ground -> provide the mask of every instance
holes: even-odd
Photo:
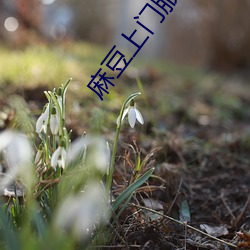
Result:
[[[143,64],[139,61],[127,69],[124,74],[101,102],[86,86],[91,74],[98,70],[98,63],[108,50],[96,48],[99,53],[95,52],[90,57],[88,44],[71,46],[65,45],[60,48],[42,49],[27,49],[22,54],[26,69],[20,69],[15,65],[13,71],[3,72],[1,80],[1,110],[8,114],[10,118],[2,117],[1,130],[9,126],[8,121],[13,115],[10,102],[12,94],[18,94],[24,97],[31,111],[31,116],[36,117],[45,102],[43,91],[61,85],[63,78],[74,76],[68,92],[67,126],[74,130],[73,139],[84,132],[91,133],[98,131],[111,143],[113,142],[117,116],[122,103],[126,96],[134,92],[141,91],[142,95],[136,99],[137,107],[144,116],[145,125],[136,124],[135,129],[131,129],[126,121],[122,127],[120,138],[113,191],[114,195],[118,195],[136,174],[134,161],[140,152],[141,161],[148,156],[148,160],[141,171],[145,171],[154,165],[155,171],[149,182],[136,193],[114,227],[113,237],[107,245],[112,249],[223,249],[227,250],[233,248],[160,215],[163,214],[181,221],[189,220],[187,224],[236,246],[240,241],[250,245],[249,238],[241,241],[235,232],[250,231],[250,94],[249,76],[236,73],[224,74],[160,62]],[[53,58],[51,65],[45,65],[43,61],[38,61],[33,58],[36,53],[42,53],[45,58]],[[46,72],[58,58],[64,59],[49,76]],[[137,84],[133,76],[136,68],[143,84]],[[153,213],[137,206],[143,206],[157,210],[160,214]],[[59,80],[56,84],[57,76],[62,69]],[[32,63],[33,70],[27,70]],[[39,65],[44,65],[42,69]]]

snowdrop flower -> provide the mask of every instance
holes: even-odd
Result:
[[[57,100],[59,104],[61,110],[62,112],[62,96],[57,96]]]
[[[67,153],[64,147],[63,143],[62,142],[59,146],[54,152],[51,158],[51,165],[55,170],[56,166],[58,166],[63,169],[64,169],[66,164],[67,158]]]
[[[97,169],[103,173],[107,172],[110,162],[110,151],[107,145],[107,143],[103,138],[99,137],[93,137],[90,145],[90,149],[91,149],[88,156],[87,157],[87,161],[90,163],[87,165],[94,165],[96,168]]]
[[[35,157],[35,164],[38,164],[38,166],[41,162],[42,157],[43,153],[43,147],[42,143],[40,144]]]
[[[47,104],[44,109],[42,114],[41,115],[38,119],[36,125],[36,132],[39,133],[43,131],[45,134],[47,131],[47,127],[49,116],[49,104]]]
[[[50,118],[50,129],[52,134],[54,135],[58,134],[60,122],[59,123],[59,118],[58,113],[55,107],[53,107],[52,110]]]
[[[98,224],[103,223],[107,220],[109,210],[108,205],[104,198],[105,197],[105,193],[101,184],[97,182],[93,182],[86,187],[79,195],[71,195],[67,197],[59,208],[56,214],[54,226],[62,232],[67,233],[72,233],[77,239],[81,240],[85,240],[90,237],[94,229]]]
[[[57,97],[56,95],[57,99],[57,100],[61,110],[62,112],[62,88],[60,87],[57,92]]]
[[[130,102],[130,103],[129,107],[125,109],[123,114],[122,119],[123,120],[128,113],[128,120],[131,127],[134,128],[136,120],[137,120],[142,124],[144,124],[144,120],[141,113],[140,112],[135,106],[135,105],[133,98]]]
[[[78,160],[84,161],[86,159],[86,155],[87,145],[89,143],[85,136],[78,138],[72,143],[71,144],[68,151],[68,160],[69,164],[71,164]]]
[[[33,179],[32,164],[32,155],[33,157],[32,148],[30,142],[26,136],[20,133],[15,132],[7,130],[0,134],[0,153],[1,151],[5,160],[8,165],[8,169],[6,174],[3,180],[1,180],[1,188],[8,185],[11,182],[18,177],[22,178],[27,186],[31,185]]]
[[[87,162],[86,166],[93,166],[100,171],[104,173],[106,172],[109,166],[110,162],[110,155],[111,155],[109,147],[107,146],[107,142],[101,137],[95,137],[86,135],[85,137],[79,138],[72,143],[69,149],[68,158],[68,162],[71,163],[73,162],[80,157],[82,161],[86,161]],[[86,150],[88,150],[88,154],[86,154]]]

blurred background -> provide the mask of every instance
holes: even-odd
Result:
[[[43,91],[56,87],[73,77],[69,90],[69,107],[72,111],[68,123],[81,134],[86,128],[92,128],[91,124],[97,115],[105,113],[100,126],[112,124],[115,117],[109,115],[111,110],[117,111],[126,96],[139,90],[144,93],[141,103],[146,112],[146,120],[158,128],[172,129],[180,126],[184,123],[195,127],[191,134],[198,131],[196,125],[201,126],[226,124],[234,129],[234,122],[242,120],[248,124],[250,114],[249,110],[250,48],[250,0],[209,0],[180,0],[161,25],[159,15],[147,9],[140,17],[140,21],[155,33],[148,41],[128,67],[120,79],[115,79],[115,87],[109,87],[109,95],[105,95],[103,103],[87,86],[91,75],[95,74],[99,68],[100,63],[114,45],[127,55],[134,53],[134,46],[128,43],[120,34],[124,33],[129,36],[137,26],[134,18],[149,1],[141,0],[17,0],[0,0],[0,105],[4,105],[7,96],[18,93],[23,96],[30,106],[34,113],[39,113],[45,102]],[[148,34],[139,30],[136,39],[143,41]],[[84,127],[80,126],[80,113],[91,118],[84,121]],[[135,77],[141,77],[142,85],[138,86]],[[113,76],[114,72],[109,71],[109,76]],[[221,133],[220,129],[215,133]],[[250,130],[247,125],[246,130]]]
[[[219,0],[212,0],[208,1],[202,0],[179,0],[173,12],[166,19],[163,24],[159,24],[158,16],[153,12],[148,11],[144,22],[156,33],[140,53],[140,57],[165,59],[179,63],[198,65],[205,67],[223,71],[244,70],[248,68],[250,63],[250,34],[249,17],[250,4],[249,0]],[[1,41],[11,46],[20,48],[34,42],[56,42],[75,39],[103,45],[111,45],[115,44],[126,49],[126,41],[121,37],[121,33],[130,34],[135,23],[134,18],[147,1],[143,0],[81,0],[0,0],[0,37]]]

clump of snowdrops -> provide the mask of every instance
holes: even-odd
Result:
[[[141,162],[137,162],[137,175],[134,182],[129,185],[119,196],[115,197],[112,193],[113,175],[115,167],[115,160],[119,134],[122,123],[126,116],[131,127],[135,127],[136,119],[143,125],[144,121],[141,112],[135,107],[135,99],[140,93],[131,94],[123,103],[117,121],[116,135],[113,142],[108,142],[100,136],[93,136],[86,134],[72,142],[71,137],[72,131],[68,131],[65,126],[66,104],[66,94],[70,81],[52,91],[45,91],[47,102],[43,109],[42,113],[37,120],[33,138],[19,132],[8,130],[0,133],[0,166],[1,170],[0,191],[4,195],[10,198],[6,201],[1,200],[0,219],[0,249],[26,250],[33,249],[76,249],[80,246],[82,250],[90,245],[97,244],[104,244],[109,237],[105,228],[116,221],[135,191],[150,177],[154,170],[150,169],[145,173],[140,173]]]

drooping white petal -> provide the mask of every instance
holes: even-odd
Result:
[[[63,202],[59,208],[59,210],[57,211],[55,223],[56,226],[59,230],[64,231],[72,230],[72,225],[74,225],[76,218],[78,214],[78,204],[75,196],[68,196]]]
[[[0,134],[0,151],[4,150],[4,155],[3,155],[8,167],[5,177],[1,179],[0,188],[4,188],[11,182],[18,177],[21,177],[26,186],[29,187],[33,180],[32,162],[32,158],[33,154],[31,145],[28,139],[25,135],[15,132],[9,131],[7,130]],[[4,141],[1,140],[4,139]]]
[[[130,108],[131,107],[129,107],[125,109],[123,113],[122,120],[124,119]]]
[[[129,108],[126,108],[123,113],[121,121],[124,119],[129,110]],[[118,124],[120,116],[119,115],[116,121],[116,124]]]
[[[67,153],[65,149],[63,147],[61,153],[61,154],[63,158],[65,161],[66,163],[67,157]]]
[[[123,114],[122,116],[122,120],[124,119],[127,114],[128,114],[128,120],[131,127],[134,128],[136,121],[137,120],[142,124],[144,124],[144,120],[142,115],[138,109],[137,111],[135,104],[133,100],[129,102],[131,103],[130,104],[129,107],[125,109]],[[118,121],[119,117],[118,117],[117,122],[118,124]]]
[[[11,131],[5,130],[7,131],[5,131],[1,133],[0,134],[0,152],[7,147],[7,146],[11,141],[14,135]]]
[[[43,131],[46,135],[47,131],[47,125],[48,125],[46,121],[44,121],[42,126],[41,131]]]
[[[131,127],[134,128],[136,120],[136,115],[135,108],[134,107],[130,107],[128,114],[128,120]]]
[[[106,221],[109,212],[107,203],[104,198],[104,192],[99,182],[94,182],[96,183],[92,183],[87,187],[85,187],[84,191],[79,195],[71,195],[66,198],[61,205],[58,210],[55,217],[55,227],[60,231],[66,233],[70,233],[74,235],[78,239],[84,240],[90,237],[96,225],[102,222]]]
[[[44,122],[44,113],[42,113],[40,117],[38,119],[36,123],[36,132],[39,133],[42,131],[42,127]]]
[[[62,96],[57,96],[57,100],[59,104],[61,110],[62,112]]]
[[[43,131],[44,131],[45,134],[47,131],[47,126],[49,115],[49,106],[48,104],[45,110],[40,116],[37,121],[36,126],[36,132],[39,133]]]
[[[15,135],[10,143],[6,149],[6,154],[10,168],[15,168],[19,166],[24,165],[29,162],[31,162],[32,156],[32,149],[29,141],[26,136],[21,134],[15,133]]]
[[[67,153],[65,149],[63,148],[62,147],[61,154],[61,158],[59,163],[58,164],[60,168],[65,169],[65,167],[67,159]]]
[[[144,124],[144,120],[141,113],[140,112],[140,111],[135,108],[136,118],[141,124]]]
[[[82,156],[84,151],[86,151],[86,146],[89,142],[88,136],[85,136],[77,139],[72,143],[71,144],[68,153],[68,162],[71,163],[75,161],[77,159]]]
[[[93,142],[94,146],[93,151],[93,157],[94,163],[97,169],[104,173],[106,172],[108,167],[109,167],[110,157],[110,153],[108,150],[107,144],[106,141],[101,138],[97,138],[99,137],[95,138],[94,138]]]
[[[59,167],[64,169],[66,164],[67,158],[67,153],[65,149],[61,146],[59,146],[53,154],[51,158],[51,165],[54,169],[58,165]]]
[[[58,167],[64,169],[65,167],[65,162],[63,158],[59,158],[61,159],[58,159]]]
[[[56,167],[58,163],[58,159],[61,153],[61,147],[59,146],[54,152],[52,155],[51,160],[51,165],[54,169]]]
[[[58,134],[59,128],[59,123],[58,116],[56,114],[52,114],[50,120],[50,125],[51,133],[54,135]]]
[[[49,116],[49,112],[50,106],[51,105],[47,104],[44,114],[44,120],[48,121]]]
[[[43,151],[39,149],[36,154],[35,159],[35,163],[38,164],[38,163],[41,159]]]
[[[107,142],[101,137],[94,137],[86,135],[86,136],[76,139],[71,145],[67,154],[67,162],[70,164],[75,161],[82,161],[87,162],[86,165],[92,167],[93,166],[102,172],[106,172],[110,162],[110,151],[108,147],[107,146]],[[86,154],[86,149],[88,152],[88,154]]]
[[[118,124],[120,116],[119,115],[116,121],[116,124]]]

